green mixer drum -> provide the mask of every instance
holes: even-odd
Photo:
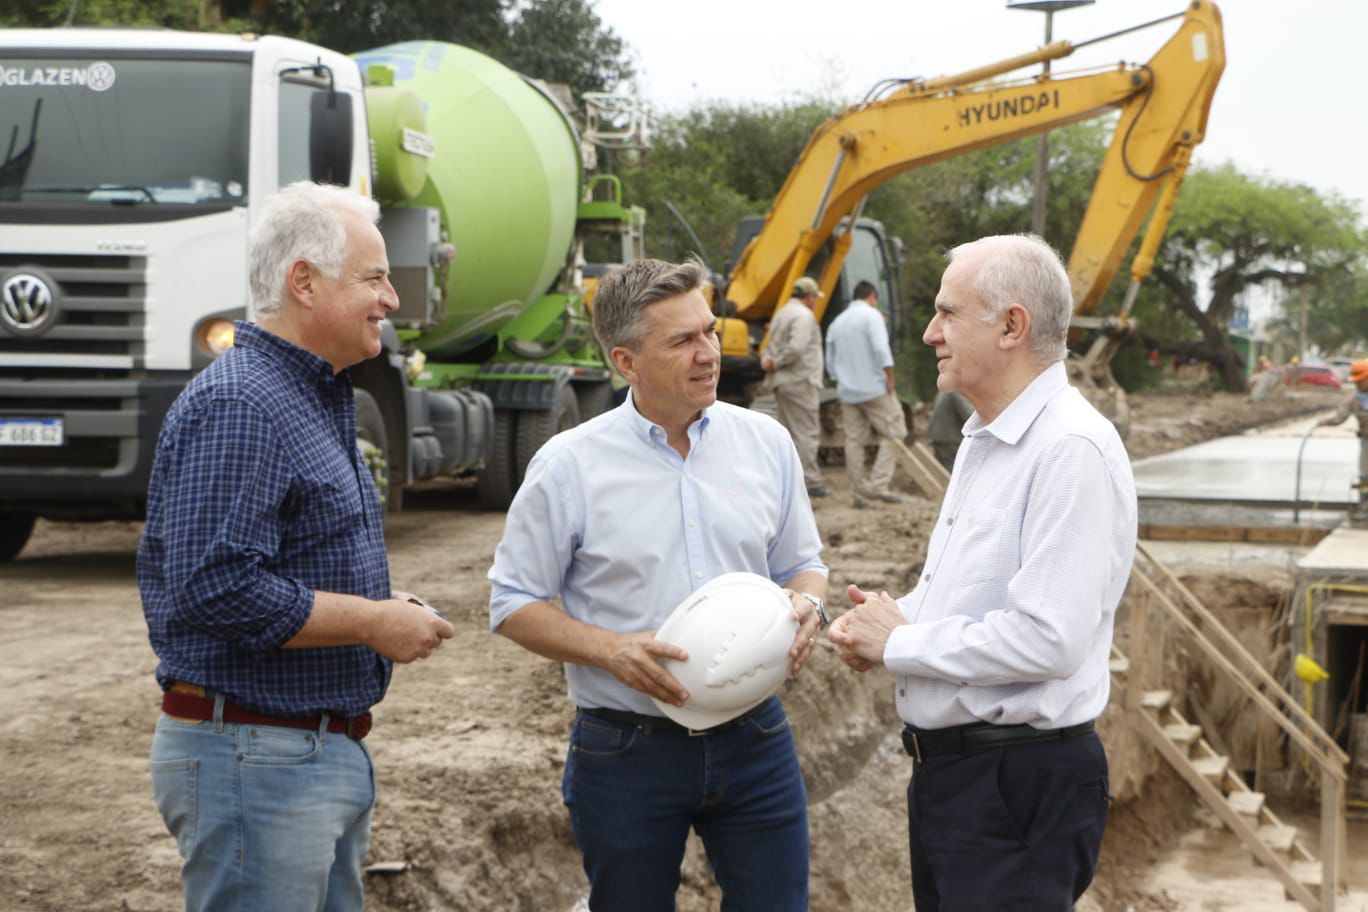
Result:
[[[573,242],[581,176],[576,136],[561,110],[520,75],[487,56],[463,47],[442,42],[407,42],[356,53],[361,70],[378,63],[394,69],[394,87],[414,92],[424,104],[427,130],[436,145],[423,188],[407,205],[437,207],[456,252],[447,276],[447,316],[441,324],[425,333],[418,343],[431,354],[456,354],[485,340],[551,288]]]

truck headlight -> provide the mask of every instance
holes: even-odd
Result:
[[[216,318],[204,321],[196,329],[196,343],[201,352],[212,358],[216,358],[232,347],[234,336],[234,321]]]

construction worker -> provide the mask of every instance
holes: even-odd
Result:
[[[1368,520],[1368,504],[1365,491],[1368,486],[1368,359],[1359,359],[1352,363],[1347,377],[1355,388],[1347,396],[1335,412],[1318,422],[1318,426],[1331,426],[1340,424],[1352,415],[1357,417],[1360,442],[1359,465],[1356,487],[1359,493],[1359,502],[1351,517],[1357,521]]]
[[[844,451],[855,507],[865,507],[870,499],[899,504],[904,498],[890,490],[895,456],[886,441],[891,438],[900,441],[908,435],[901,404],[896,394],[892,354],[885,320],[877,308],[878,294],[876,286],[867,280],[856,284],[850,305],[828,326],[826,342],[827,373],[836,381],[845,439]],[[871,469],[865,470],[865,447],[877,442],[877,454]]]
[[[851,608],[831,625],[828,635],[840,658],[858,672],[882,665],[895,676],[895,701],[913,771],[907,790],[912,881],[916,910],[1071,909],[1092,880],[1104,832],[1109,798],[1107,759],[1092,723],[1108,703],[1110,654],[1115,613],[1128,581],[1135,548],[1137,503],[1130,462],[1116,429],[1069,384],[1063,361],[1072,300],[1069,277],[1056,252],[1036,236],[989,237],[952,250],[923,340],[936,350],[939,389],[960,391],[975,406],[915,590],[900,599],[850,586]]]
[[[771,322],[769,343],[761,360],[761,368],[767,373],[766,384],[775,394],[779,421],[788,429],[798,451],[806,488],[810,497],[829,497],[830,491],[823,483],[818,463],[820,391],[823,383],[823,353],[821,332],[812,311],[822,294],[816,281],[803,275],[795,284],[792,297],[777,313]]]
[[[591,890],[588,905],[596,912],[652,912],[673,909],[689,831],[698,832],[723,894],[722,908],[801,912],[808,906],[809,851],[805,786],[783,706],[775,696],[737,717],[699,731],[664,715],[655,701],[688,708],[690,693],[662,662],[689,658],[682,649],[654,636],[679,603],[721,575],[745,570],[784,586],[799,627],[789,649],[791,675],[803,667],[825,622],[826,567],[820,560],[821,543],[793,444],[780,425],[762,414],[716,400],[721,355],[714,317],[699,287],[707,273],[701,263],[672,264],[646,258],[611,271],[597,285],[593,329],[631,390],[627,403],[550,439],[535,455],[510,509],[491,570],[490,629],[535,653],[563,663],[570,697],[577,707],[561,786]]]

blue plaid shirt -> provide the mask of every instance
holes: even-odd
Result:
[[[378,493],[357,448],[353,389],[346,371],[336,375],[324,360],[248,323],[237,323],[234,346],[192,381],[170,408],[161,430],[149,486],[147,520],[137,558],[137,574],[152,646],[160,660],[156,678],[165,689],[178,680],[205,686],[259,712],[293,717],[328,711],[350,716],[364,712],[383,697],[390,677],[391,663],[366,646],[280,649],[301,630],[312,610],[314,589],[385,600],[391,593]]]

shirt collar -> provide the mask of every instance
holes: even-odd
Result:
[[[657,440],[663,444],[668,440],[664,428],[648,419],[639,412],[634,403],[634,392],[630,387],[624,409],[634,435],[643,441],[649,443]],[[711,420],[709,414],[712,406],[703,410],[700,418],[691,424],[687,430],[690,441],[697,441]]]
[[[1004,443],[1015,446],[1025,434],[1044,408],[1053,397],[1068,386],[1067,373],[1062,361],[1051,364],[1046,368],[1021,392],[993,422],[985,426],[976,410],[964,427],[965,436],[971,436],[981,431],[992,435]]]
[[[334,374],[332,367],[321,357],[289,342],[277,335],[253,324],[242,321],[235,321],[233,346],[258,352],[276,361],[292,373],[312,382],[332,385],[347,373]]]

